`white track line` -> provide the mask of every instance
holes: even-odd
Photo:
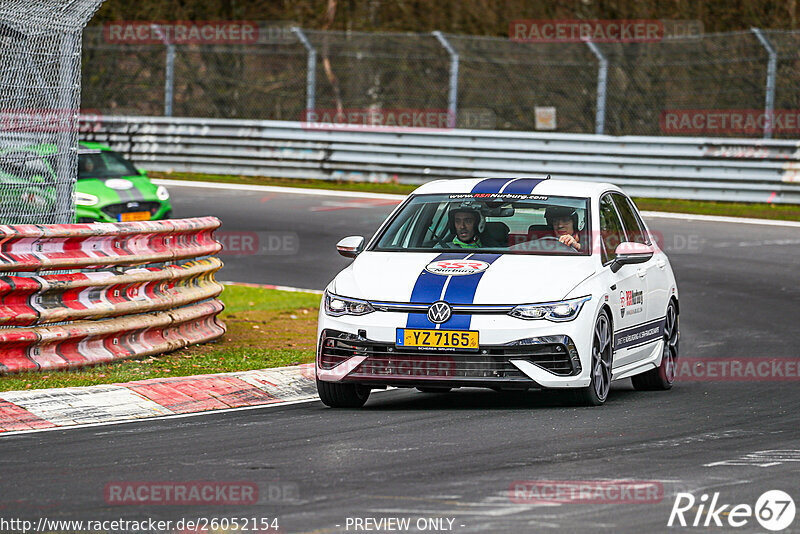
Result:
[[[800,228],[800,221],[790,221],[750,218],[738,217],[716,216],[694,214],[648,211],[641,211],[642,216],[646,218],[653,218],[676,219],[688,221],[709,222],[735,223],[739,224],[762,225]]]
[[[153,184],[173,187],[182,187],[265,192],[306,195],[374,199],[382,199],[401,200],[405,199],[406,195],[374,193],[365,192],[299,188],[227,183],[220,183],[180,180],[152,179]],[[668,212],[642,211],[642,215],[647,218],[654,218],[675,219],[702,222],[713,222],[790,227],[800,228],[800,222],[752,218],[702,215]]]
[[[266,284],[249,283],[230,281],[220,281],[219,283],[226,285],[235,285],[247,287],[270,289],[291,292],[302,292],[320,295],[324,293],[322,290],[301,288],[289,286]]]
[[[365,192],[316,189],[295,188],[289,187],[223,183],[177,180],[153,179],[152,182],[157,185],[162,185],[172,187],[187,187],[217,189],[243,191],[250,191],[321,196],[374,199],[401,200],[405,199],[407,195],[403,195]]]
[[[123,420],[60,426],[37,429],[10,431],[0,433],[0,440],[7,436],[64,430],[71,430],[95,427],[112,426],[131,423],[156,421],[225,413],[278,407],[319,401],[318,395],[314,395],[304,399],[297,399],[288,401],[274,402],[266,404],[214,410],[208,410],[197,412],[182,414],[176,414]]]

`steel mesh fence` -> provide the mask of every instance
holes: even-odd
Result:
[[[765,36],[775,49],[777,57],[775,104],[775,109],[789,109],[796,110],[800,109],[800,32],[773,30],[764,30]]]
[[[366,33],[299,30],[284,33],[281,38],[237,45],[174,45],[171,79],[166,44],[135,45],[103,43],[100,29],[84,43],[84,106],[109,114],[172,115],[193,117],[301,120],[310,105],[319,110],[448,110],[456,119],[449,127],[531,131],[541,129],[572,133],[602,133],[614,135],[709,135],[717,137],[765,137],[764,127],[745,129],[688,126],[668,127],[664,116],[674,111],[686,111],[711,123],[714,114],[767,114],[771,91],[773,109],[793,113],[800,109],[799,72],[800,31],[763,31],[764,41],[753,31],[664,38],[656,42],[598,43],[591,45],[585,42],[526,43],[500,38],[454,35]],[[795,138],[800,132],[800,128],[769,132],[772,137]],[[538,108],[553,111],[550,126],[538,121]],[[770,75],[770,59],[775,58],[774,75]],[[773,56],[763,42],[775,49]]]
[[[82,92],[81,108],[102,110],[103,114],[113,114],[117,115],[132,114],[158,115],[164,113],[164,97],[166,48],[161,45],[123,45],[107,42],[101,28],[91,27],[84,31],[83,45]]]
[[[303,108],[305,87],[305,50],[297,42],[288,45],[208,46],[176,47],[173,115],[191,117],[248,118],[254,117],[277,120],[299,120]]]
[[[80,95],[81,31],[100,4],[101,0],[4,0],[0,5],[0,220],[4,224],[45,223],[68,223],[74,220],[73,193],[77,170],[78,112]]]
[[[316,71],[317,87],[315,99],[317,110],[351,110],[372,109],[395,110],[402,109],[417,110],[448,110],[448,54],[431,34],[378,34],[343,32],[305,31],[308,40],[317,52],[317,64]]]
[[[663,135],[662,115],[671,110],[756,110],[764,107],[765,75],[767,54],[751,31],[716,35],[706,35],[701,38],[671,39],[653,43],[602,44],[598,45],[609,62],[607,133],[613,135]]]
[[[488,108],[492,113],[497,129],[536,130],[535,107],[555,107],[558,132],[593,132],[595,113],[595,86],[597,78],[597,62],[588,47],[581,43],[519,43],[497,38],[482,38],[448,35],[448,39],[459,53],[461,64],[459,83],[459,99],[463,106],[475,109]]]

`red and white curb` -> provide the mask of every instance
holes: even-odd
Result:
[[[21,432],[80,425],[113,423],[151,418],[300,401],[316,398],[313,363],[296,366],[219,374],[151,379],[126,383],[92,386],[4,392],[0,394],[0,435],[11,432]]]

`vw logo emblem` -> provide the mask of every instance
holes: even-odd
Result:
[[[442,301],[438,301],[433,303],[428,310],[427,316],[430,321],[437,324],[441,324],[446,322],[450,319],[452,312],[450,305],[446,302]]]

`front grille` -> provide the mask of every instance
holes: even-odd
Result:
[[[145,211],[149,211],[151,215],[155,215],[161,207],[161,203],[152,201],[145,202],[143,201],[131,201],[122,203],[112,204],[103,207],[101,211],[113,219],[117,219],[120,213]]]
[[[562,343],[544,343],[521,345],[481,346],[477,352],[404,348],[386,343],[378,343],[355,335],[338,332],[324,331],[320,353],[320,368],[331,369],[354,356],[367,356],[365,360],[347,375],[347,379],[366,378],[415,378],[428,379],[439,378],[445,380],[464,378],[505,381],[512,380],[530,380],[510,360],[526,360],[560,376],[569,376],[577,370],[574,366],[567,346]]]

